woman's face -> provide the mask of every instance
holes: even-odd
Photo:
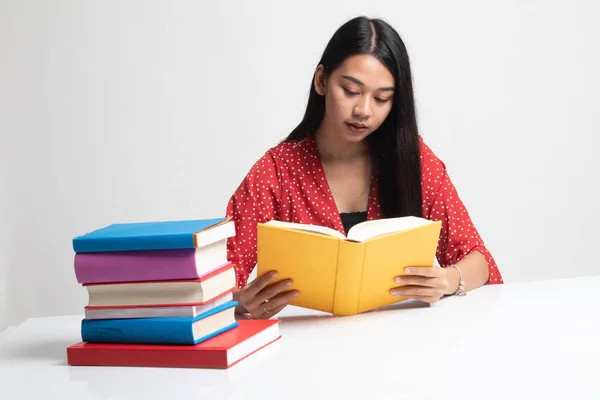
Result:
[[[372,55],[355,55],[346,59],[329,77],[325,77],[322,66],[318,66],[315,77],[315,87],[318,93],[325,96],[326,108],[323,126],[334,135],[343,141],[357,142],[361,141],[374,131],[384,122],[392,107],[394,88],[394,78],[384,64]]]

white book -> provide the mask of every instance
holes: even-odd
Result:
[[[178,306],[144,307],[120,308],[93,308],[85,310],[85,318],[90,320],[95,319],[117,319],[140,318],[192,318],[209,310],[233,299],[233,295],[230,291],[228,294],[221,296],[210,302],[200,305]]]

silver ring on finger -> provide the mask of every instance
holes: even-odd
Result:
[[[269,314],[270,312],[270,311],[266,309],[266,305],[268,302],[268,300],[266,300],[266,301],[262,303],[262,308],[265,314]]]

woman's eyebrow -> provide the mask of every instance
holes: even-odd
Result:
[[[356,78],[348,75],[344,75],[341,77],[352,82],[360,86],[365,86],[363,82]],[[380,88],[377,90],[386,91],[393,91],[394,89],[394,87],[382,87],[384,88]]]

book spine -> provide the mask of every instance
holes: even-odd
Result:
[[[154,307],[150,306],[134,307],[123,306],[109,307],[95,307],[85,306],[85,318],[89,320],[94,319],[120,319],[143,318],[194,318],[212,309],[222,305],[233,300],[232,288],[203,304],[191,305],[184,306],[175,304],[158,306]]]
[[[74,257],[74,266],[77,282],[82,284],[89,283],[103,283],[172,280],[195,279],[199,278],[196,266],[195,249],[178,249],[176,250],[141,251],[106,252],[100,253],[76,253]]]
[[[157,250],[178,249],[190,249],[195,248],[194,239],[194,235],[187,233],[174,234],[122,237],[91,238],[87,237],[78,237],[73,239],[73,248],[76,253],[105,252],[120,251]]]
[[[365,243],[359,243],[343,240],[340,243],[338,259],[338,264],[334,296],[333,315],[344,316],[353,315],[358,313],[359,296],[361,287],[363,265],[365,250]]]
[[[176,347],[172,350],[165,350],[157,351],[151,348],[135,349],[128,348],[76,347],[71,347],[67,348],[67,360],[69,365],[74,366],[113,366],[136,367],[178,367],[228,369],[227,350],[207,350],[197,351],[193,346],[189,346],[189,351],[182,350],[180,347]]]
[[[198,344],[214,337],[219,336],[219,335],[239,326],[239,322],[235,321],[228,325],[218,329],[204,336],[197,339],[196,340],[193,344]]]

